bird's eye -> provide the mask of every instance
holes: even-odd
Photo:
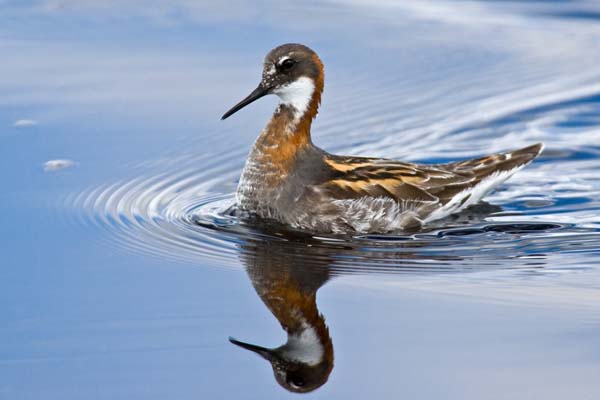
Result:
[[[304,386],[305,384],[305,382],[303,378],[299,376],[293,376],[289,378],[289,383],[291,383],[294,387],[299,388]]]
[[[280,64],[280,68],[284,71],[288,71],[297,63],[292,59],[288,59],[290,58],[286,59]]]

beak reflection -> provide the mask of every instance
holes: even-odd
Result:
[[[272,350],[267,348],[247,343],[239,341],[229,336],[229,341],[233,344],[245,349],[253,352],[259,355],[266,360],[270,361],[273,359]]]

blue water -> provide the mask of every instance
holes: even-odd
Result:
[[[293,314],[292,298],[310,299],[316,294],[316,305],[328,328],[334,356],[331,371],[308,396],[313,398],[510,399],[597,399],[600,395],[600,134],[600,5],[595,1],[511,2],[383,2],[253,3],[166,2],[43,0],[35,1],[0,1],[0,205],[2,220],[0,227],[0,399],[294,398],[276,382],[268,362],[228,342],[228,336],[271,348],[286,342],[285,320],[271,311],[277,297],[268,290],[284,294],[280,310]],[[291,41],[305,43],[317,51],[326,65],[326,88],[319,116],[313,128],[315,142],[331,152],[437,162],[478,156],[542,141],[548,146],[541,157],[488,196],[484,205],[415,234],[312,237],[243,224],[227,212],[248,150],[277,102],[266,97],[222,123],[218,118],[257,84],[264,55],[274,46]]]

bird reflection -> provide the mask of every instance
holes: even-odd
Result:
[[[287,341],[279,347],[268,348],[230,338],[231,343],[257,354],[269,362],[272,366],[275,378],[280,385],[289,391],[301,393],[311,392],[326,383],[334,367],[334,353],[333,344],[324,318],[319,312],[316,301],[316,294],[319,288],[325,284],[340,267],[334,265],[345,259],[368,259],[372,270],[392,265],[396,272],[407,271],[423,273],[446,269],[444,265],[450,261],[460,261],[461,257],[453,254],[423,252],[433,244],[425,240],[401,241],[397,238],[390,241],[382,237],[379,242],[324,241],[308,236],[283,230],[274,235],[269,228],[266,235],[257,235],[240,246],[240,256],[246,267],[247,273],[259,297],[280,323],[287,336]],[[497,207],[483,203],[456,217],[455,224],[467,223],[489,214],[490,210],[496,211]],[[434,257],[440,265],[430,263]],[[352,269],[344,269],[344,273],[350,273]],[[427,260],[429,264],[423,265],[422,260]],[[465,233],[472,233],[472,228]],[[368,248],[363,247],[368,242]]]
[[[303,393],[313,391],[326,383],[334,365],[334,354],[332,341],[324,318],[317,308],[316,291],[330,279],[329,267],[331,250],[311,247],[310,243],[282,241],[256,241],[242,245],[242,257],[249,277],[257,293],[267,307],[280,323],[287,336],[287,342],[277,348],[267,348],[229,338],[233,344],[258,354],[272,365],[275,378],[280,385],[289,391]]]

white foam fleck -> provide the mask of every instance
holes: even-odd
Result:
[[[16,120],[13,124],[13,127],[18,127],[18,128],[35,126],[36,125],[38,124],[37,121],[30,119],[18,119],[20,120]]]
[[[45,163],[43,168],[45,172],[50,172],[75,166],[78,164],[75,161],[67,159],[57,159],[53,160],[50,160]]]

